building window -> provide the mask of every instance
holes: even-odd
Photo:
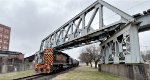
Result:
[[[0,39],[0,44],[2,41],[2,39]]]
[[[5,29],[4,32],[5,34],[9,34],[9,30],[7,29]]]
[[[3,32],[3,28],[1,26],[0,28],[0,32]]]
[[[7,41],[5,39],[4,44],[7,44]]]
[[[5,46],[3,46],[3,49],[5,50],[9,49]]]
[[[0,37],[2,37],[2,33],[0,33]]]
[[[8,35],[4,35],[4,38],[7,39],[8,39]]]

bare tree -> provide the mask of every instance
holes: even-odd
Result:
[[[93,46],[90,46],[86,48],[86,52],[90,54],[92,58],[92,60],[93,60],[95,64],[95,68],[97,68],[97,65],[100,60],[100,56],[99,58],[100,52],[100,48],[95,46],[96,45],[91,45]]]
[[[90,45],[90,47],[86,47],[85,49],[86,53],[89,53],[90,57],[90,62],[89,62],[92,68],[93,55],[93,49],[91,47]]]
[[[89,63],[91,63],[92,59],[91,55],[89,53],[85,52],[85,49],[83,52],[83,49],[79,57],[79,59],[83,62],[85,62],[88,67]]]
[[[97,68],[97,65],[100,60],[100,49],[101,51],[100,47],[91,46],[93,47],[93,60],[95,64],[95,68]]]
[[[88,65],[90,63],[91,68],[92,66],[92,62],[93,60],[95,64],[95,68],[97,68],[97,65],[100,60],[100,47],[96,47],[95,45],[92,45],[83,49],[82,50],[81,55],[80,53],[79,59],[84,62]]]

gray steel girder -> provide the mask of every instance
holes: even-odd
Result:
[[[125,25],[131,22],[135,22],[135,19],[131,16],[124,12],[109,4],[102,0],[98,0],[95,2],[80,13],[63,25],[51,34],[44,39],[42,41],[40,48],[40,52],[44,50],[42,49],[49,48],[54,48],[59,50],[68,49],[70,48],[82,46],[88,44],[99,41],[103,42],[105,40],[114,33],[123,27],[125,27]],[[115,22],[108,25],[104,25],[103,18],[103,7],[105,7],[110,10],[119,15],[121,18],[120,20]],[[96,15],[97,13],[99,16],[99,29],[95,30],[91,27],[91,23],[92,23]],[[92,11],[93,11],[93,15],[92,13],[90,20],[87,23],[87,25],[85,25],[86,17],[87,14]],[[81,26],[81,28],[78,27]]]
[[[98,0],[95,2],[80,13],[63,25],[44,39],[43,39],[41,43],[40,50],[36,53],[38,54],[44,50],[46,48],[53,48],[57,50],[62,50],[69,49],[86,45],[91,44],[96,42],[100,42],[101,52],[101,59],[102,63],[107,64],[111,63],[115,64],[122,63],[143,63],[143,61],[141,57],[139,43],[138,32],[141,32],[146,31],[150,29],[150,13],[145,14],[147,15],[142,15],[138,17],[131,16],[124,12],[109,4],[102,0]],[[117,21],[107,25],[104,24],[103,14],[104,16],[103,9],[105,7],[120,16],[121,19]],[[96,14],[100,15],[98,17],[99,23],[98,21],[99,28],[96,30],[92,28],[92,23],[96,17]],[[87,23],[87,14],[91,12],[93,12],[91,16],[90,15],[90,19]]]

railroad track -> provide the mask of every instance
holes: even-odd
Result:
[[[35,80],[40,79],[38,78],[45,76],[42,74],[37,74],[33,75],[20,78],[14,79],[12,80]]]
[[[12,80],[50,80],[54,77],[60,74],[66,73],[67,72],[76,68],[75,66],[75,68],[65,69],[61,71],[54,72],[47,74],[37,74],[33,75],[20,78],[14,79]]]

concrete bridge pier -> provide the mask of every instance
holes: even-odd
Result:
[[[122,80],[150,80],[150,69],[148,64],[100,64],[97,66],[99,66],[98,70],[100,71],[109,73],[120,76],[124,79]]]

